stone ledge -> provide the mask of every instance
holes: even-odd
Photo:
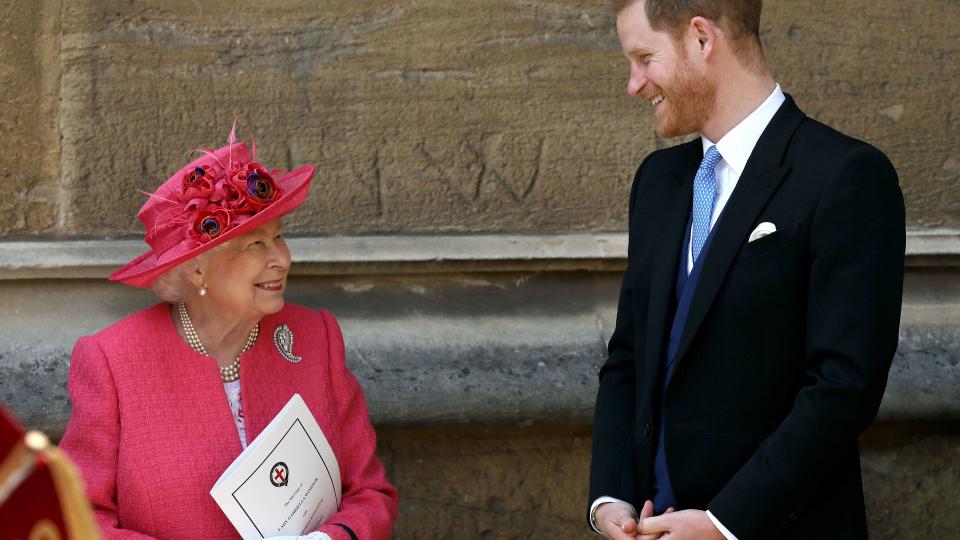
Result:
[[[459,235],[323,237],[290,238],[289,243],[294,256],[293,275],[401,274],[447,272],[563,270],[608,271],[622,269],[626,259],[627,236],[624,232],[576,235]],[[108,240],[29,241],[0,241],[0,279],[68,279],[101,278],[144,251],[143,241],[126,239]],[[906,252],[906,266],[960,266],[960,229],[908,230]]]
[[[367,392],[372,418],[381,427],[464,425],[580,425],[590,423],[599,370],[615,319],[620,271],[572,272],[543,271],[545,265],[588,252],[573,242],[539,243],[527,237],[528,243],[518,241],[514,252],[502,249],[484,259],[493,266],[487,272],[430,274],[417,271],[404,275],[296,275],[291,278],[289,300],[305,306],[331,309],[341,322],[348,348],[348,362]],[[148,291],[111,284],[102,279],[44,279],[40,270],[21,267],[23,278],[0,280],[4,309],[0,311],[0,397],[29,425],[57,435],[69,414],[65,385],[70,350],[74,341],[156,301]],[[959,419],[960,410],[960,274],[953,268],[908,272],[899,351],[880,413],[881,419]],[[364,262],[323,242],[328,258],[369,267],[377,256],[398,273],[406,269],[395,262],[413,240],[408,237],[397,240],[391,253],[374,245]],[[419,261],[435,261],[431,271],[442,271],[451,259],[474,265],[477,245],[464,241],[441,253],[421,250]],[[950,235],[924,235],[925,248],[911,253],[949,254]],[[608,243],[601,249],[595,243],[591,259],[623,264]],[[498,266],[504,262],[537,264],[540,270],[509,273]],[[0,249],[0,266],[14,266]],[[93,245],[116,248],[118,242],[102,241]],[[306,257],[320,257],[294,245]],[[591,237],[577,237],[587,246]],[[321,244],[317,238],[303,241]]]
[[[598,332],[591,332],[589,317],[547,317],[521,324],[511,320],[412,321],[384,329],[377,321],[342,319],[347,339],[348,364],[364,389],[373,422],[380,427],[415,427],[461,425],[515,426],[548,425],[590,425],[597,388],[597,373],[605,358],[604,341]],[[882,420],[939,420],[960,418],[960,331],[954,328],[904,327],[878,418]],[[0,397],[28,426],[40,428],[58,437],[70,413],[65,391],[70,346],[34,344],[18,347],[0,346]],[[452,343],[442,343],[430,337],[419,342],[412,341],[422,324],[437,324],[436,334],[458,334]]]
[[[907,231],[907,240],[905,253],[907,266],[960,266],[960,230],[952,229],[917,229]]]

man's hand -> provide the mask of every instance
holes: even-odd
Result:
[[[621,502],[602,503],[597,509],[595,514],[597,526],[606,537],[616,540],[636,540],[637,536],[637,517],[632,506]],[[646,503],[643,510],[647,509]]]
[[[662,534],[662,538],[672,540],[725,540],[724,536],[716,527],[705,511],[697,510],[684,510],[641,520],[640,531],[643,535],[656,535],[650,538],[659,538]],[[647,538],[647,536],[642,536],[639,538]]]
[[[649,534],[640,534],[638,521],[641,523],[648,518],[653,517],[654,509],[652,501],[647,500],[642,507],[638,520],[631,506],[624,503],[606,503],[597,508],[596,515],[596,523],[605,536],[617,540],[656,540],[661,537],[661,533]],[[672,513],[675,509],[669,508],[665,514]]]

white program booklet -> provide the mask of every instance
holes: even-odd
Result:
[[[210,493],[244,540],[259,539],[285,535],[302,535],[314,530],[338,510],[341,498],[341,484],[339,466],[331,447],[315,419],[299,394],[295,394],[263,431],[224,472],[215,484]]]

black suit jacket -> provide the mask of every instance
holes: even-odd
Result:
[[[789,95],[759,140],[717,225],[688,315],[669,386],[659,395],[664,353],[675,308],[675,284],[685,227],[690,215],[693,179],[703,154],[700,139],[650,154],[637,170],[631,192],[628,258],[608,360],[601,370],[595,417],[589,501],[606,494],[639,505],[653,496],[653,467],[659,407],[663,406],[666,459],[676,497],[683,508],[708,509],[741,540],[756,538],[865,538],[866,528],[857,439],[876,416],[898,340],[905,241],[904,206],[895,169],[880,151],[804,116]],[[777,232],[748,243],[750,232],[761,222],[775,223]]]

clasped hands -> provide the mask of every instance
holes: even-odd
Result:
[[[601,531],[609,538],[616,540],[655,540],[659,539],[680,540],[726,540],[703,510],[689,510],[675,511],[671,507],[662,515],[654,516],[653,502],[649,500],[644,503],[639,516],[629,504],[618,502],[605,503],[596,509],[596,522]]]

